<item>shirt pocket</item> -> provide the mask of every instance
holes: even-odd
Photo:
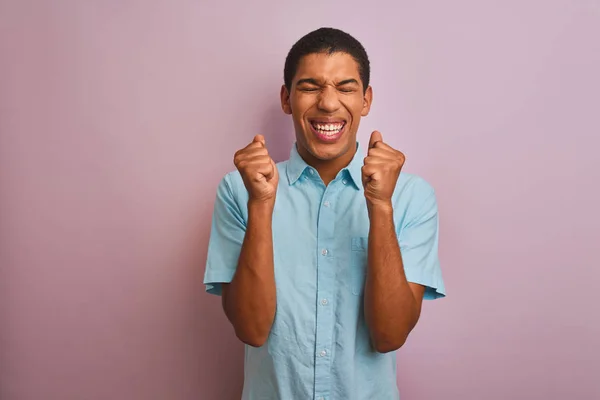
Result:
[[[353,295],[363,295],[368,261],[367,257],[368,241],[368,237],[353,237],[351,247],[351,258],[349,275],[350,288]]]

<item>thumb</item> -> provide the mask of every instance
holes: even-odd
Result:
[[[369,144],[369,148],[373,148],[378,141],[383,141],[381,133],[378,131],[373,131],[370,138]]]
[[[258,142],[262,143],[263,147],[266,147],[265,139],[264,136],[259,134],[254,137],[253,142]]]
[[[273,178],[274,178],[278,179],[279,175],[278,173],[278,169],[276,164],[274,160],[272,159],[271,158],[271,163],[273,170]]]

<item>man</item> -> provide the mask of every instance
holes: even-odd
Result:
[[[270,158],[264,136],[258,135],[234,156],[236,170],[226,175],[218,187],[204,281],[208,292],[221,295],[224,311],[238,338],[246,344],[243,399],[280,399],[385,400],[398,399],[395,351],[403,345],[420,317],[422,300],[443,297],[445,293],[438,258],[438,220],[436,199],[432,186],[416,176],[401,172],[405,156],[385,143],[380,132],[372,132],[367,149],[356,142],[360,119],[369,113],[373,95],[369,82],[370,66],[364,47],[351,36],[341,30],[322,28],[306,35],[291,48],[285,63],[281,102],[283,111],[292,116],[296,137],[289,160],[277,164]]]

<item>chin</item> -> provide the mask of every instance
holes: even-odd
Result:
[[[324,143],[317,141],[313,140],[309,140],[307,148],[312,155],[316,158],[323,161],[333,160],[342,156],[352,149],[351,143],[344,139],[346,138],[342,138],[338,141],[333,143]]]

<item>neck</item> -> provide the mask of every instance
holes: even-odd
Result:
[[[350,147],[346,153],[336,158],[328,160],[322,160],[315,157],[305,149],[298,145],[298,151],[300,155],[306,163],[316,169],[325,185],[327,186],[338,175],[339,171],[348,166],[355,155],[357,148],[355,143],[354,146]]]

